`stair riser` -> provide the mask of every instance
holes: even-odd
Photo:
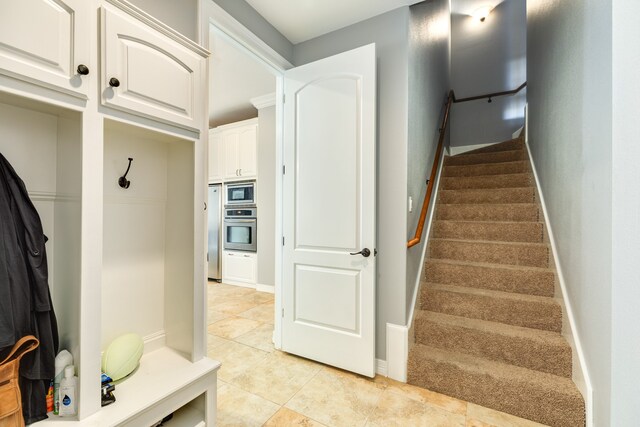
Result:
[[[444,177],[442,183],[442,188],[446,190],[459,189],[481,189],[504,188],[532,187],[532,175],[528,174],[491,175],[487,176],[467,177]]]
[[[537,302],[521,301],[505,298],[498,298],[432,289],[426,284],[421,291],[420,309],[451,315],[496,322],[512,325],[556,332],[562,332],[562,311],[559,304]]]
[[[432,240],[429,245],[429,258],[444,259],[474,262],[524,266],[547,268],[549,265],[549,252],[548,247],[539,245],[505,244],[480,243]]]
[[[435,221],[433,225],[433,237],[437,238],[448,239],[481,240],[508,242],[537,243],[542,243],[544,236],[542,223],[482,223],[466,222],[444,221]]]
[[[584,403],[579,395],[571,395],[565,394],[552,388],[544,388],[530,384],[525,381],[515,381],[493,376],[489,373],[480,373],[465,369],[456,364],[426,359],[419,359],[415,362],[410,356],[408,375],[408,383],[415,385],[437,392],[538,422],[552,426],[565,427],[584,427]]]
[[[443,204],[497,204],[520,203],[535,203],[535,193],[533,187],[527,188],[495,189],[465,190],[441,190],[440,193],[438,203]]]
[[[515,161],[517,162],[479,164],[475,165],[445,166],[443,172],[443,176],[447,177],[454,176],[470,176],[489,175],[512,174],[530,172],[530,167],[527,161]]]
[[[508,269],[428,262],[425,268],[425,277],[428,282],[447,284],[525,294],[553,297],[555,288],[555,275],[550,271],[539,271]]]
[[[524,144],[520,138],[512,140],[492,145],[464,153],[465,154],[491,153],[494,152],[503,151],[524,150]]]
[[[481,205],[477,204],[473,205],[443,205],[438,205],[435,216],[437,220],[483,221],[504,221],[535,222],[539,221],[539,209],[536,205],[530,204],[493,205],[489,204]]]
[[[449,166],[469,165],[474,164],[496,163],[526,160],[526,153],[522,150],[515,150],[513,151],[502,151],[490,153],[471,154],[467,155],[463,154],[458,156],[448,157],[445,160],[445,164]]]
[[[472,355],[496,361],[569,378],[572,372],[572,361],[571,350],[567,343],[559,345],[557,341],[550,343],[518,336],[506,335],[491,331],[487,331],[430,321],[426,319],[416,318],[415,329],[416,342],[433,347]]]

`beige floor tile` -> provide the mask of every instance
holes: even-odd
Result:
[[[346,426],[350,427],[363,426],[367,418],[374,410],[383,391],[383,387],[371,381],[367,381],[355,376],[338,373],[334,370],[322,369],[284,406],[329,426]]]
[[[417,401],[405,396],[390,392],[385,390],[376,408],[367,421],[367,427],[399,427],[412,426],[435,427],[465,427],[465,416],[460,414],[454,414]]]
[[[208,333],[207,336],[207,349],[208,353],[220,346],[227,344],[232,341],[217,336],[210,333]]]
[[[232,315],[222,313],[212,309],[208,309],[207,314],[207,324],[211,324],[229,317]]]
[[[264,324],[236,338],[235,337],[234,341],[268,352],[272,352],[276,350],[273,343],[273,336],[274,326],[271,324]]]
[[[225,314],[230,315],[236,315],[239,313],[245,312],[251,309],[256,307],[258,303],[246,300],[246,297],[233,297],[233,298],[224,302],[219,303],[215,304],[210,304],[208,308],[215,311]]]
[[[224,386],[229,384],[219,379],[217,379],[217,389],[219,389]]]
[[[261,362],[269,353],[231,341],[226,344],[215,348],[209,352],[208,356],[213,359],[221,362],[222,365],[218,372],[218,378],[226,382],[230,382],[235,377],[241,374],[255,365]]]
[[[467,418],[471,420],[476,420],[498,427],[543,427],[544,425],[508,414],[474,404],[468,402],[467,413]]]
[[[231,385],[226,385],[218,389],[217,420],[218,427],[229,426],[258,427],[263,425],[267,421],[278,411],[279,406],[271,402],[237,388]]]
[[[484,422],[472,419],[467,419],[465,427],[497,427],[490,424],[484,423]]]
[[[282,406],[297,393],[322,367],[314,362],[294,357],[278,351],[269,355],[258,364],[246,370],[240,375],[231,379],[231,383],[247,391],[267,399]]]
[[[257,304],[273,303],[275,299],[274,298],[274,294],[254,291],[254,292],[248,295],[242,297],[249,301],[253,302]]]
[[[209,282],[207,290],[209,295],[225,295],[238,296],[247,295],[256,291],[250,288],[231,285],[223,284],[224,283]]]
[[[265,303],[267,304],[262,304],[244,312],[237,314],[240,317],[246,318],[259,321],[265,323],[274,324],[274,303]]]
[[[302,415],[283,407],[263,426],[266,427],[287,427],[291,426],[308,427],[324,427],[324,425]]]
[[[262,325],[262,323],[253,320],[237,317],[229,317],[231,318],[223,319],[208,326],[208,332],[222,338],[233,339],[242,335]]]
[[[467,410],[467,403],[463,401],[441,394],[407,384],[398,382],[387,378],[387,390],[394,393],[404,396],[422,403],[431,405],[435,407],[440,408],[453,413],[465,415]]]

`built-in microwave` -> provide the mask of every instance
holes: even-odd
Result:
[[[226,184],[225,191],[226,196],[225,205],[255,205],[255,181],[249,181],[251,182],[234,183]]]

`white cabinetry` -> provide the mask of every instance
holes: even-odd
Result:
[[[222,171],[224,180],[235,180],[253,178],[257,177],[257,147],[258,125],[257,119],[252,119],[217,127],[211,133],[219,137],[220,151],[221,166],[219,165]]]
[[[84,97],[88,94],[87,78],[81,74],[97,71],[89,69],[90,63],[90,38],[91,2],[84,0],[3,0],[0,15],[0,73]]]
[[[91,426],[150,425],[181,407],[179,419],[214,425],[217,363],[206,358],[206,279],[203,261],[205,242],[205,145],[207,128],[205,107],[207,51],[123,0],[2,0],[0,19],[0,150],[25,180],[49,240],[47,247],[51,294],[58,321],[61,347],[71,351],[78,370],[78,417],[43,420],[37,425]],[[140,367],[134,375],[116,387],[117,402],[101,409],[99,380],[101,353],[116,336],[132,331],[143,336],[145,348]],[[128,189],[118,186],[118,178],[126,171],[129,157],[133,158]],[[79,64],[88,66],[89,75],[75,75]],[[118,87],[109,86],[111,76],[120,79]]]
[[[107,4],[101,8],[102,51],[102,62],[101,91],[103,104],[112,107],[191,128],[199,128],[203,110],[203,93],[200,79],[205,75],[206,65],[200,53],[184,47],[190,44],[181,39],[177,40],[158,31],[154,27],[157,23],[143,15],[133,8],[125,7],[117,7]]]
[[[210,129],[209,134],[209,152],[208,157],[209,183],[219,182],[223,180],[224,175],[222,169],[224,164],[223,159],[223,153],[222,139],[220,133]]]
[[[223,251],[222,276],[222,280],[224,283],[254,287],[257,282],[257,257],[256,253],[252,253],[236,251]]]

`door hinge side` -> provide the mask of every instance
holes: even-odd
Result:
[[[285,243],[285,238],[283,235],[282,240],[282,244],[284,247]]]
[[[282,99],[283,105],[286,101],[286,96],[287,95],[283,94]]]
[[[282,317],[283,319],[285,315],[285,311],[283,307],[281,313]]]
[[[286,167],[287,166],[283,165],[282,170],[282,174],[285,175],[286,173]]]

